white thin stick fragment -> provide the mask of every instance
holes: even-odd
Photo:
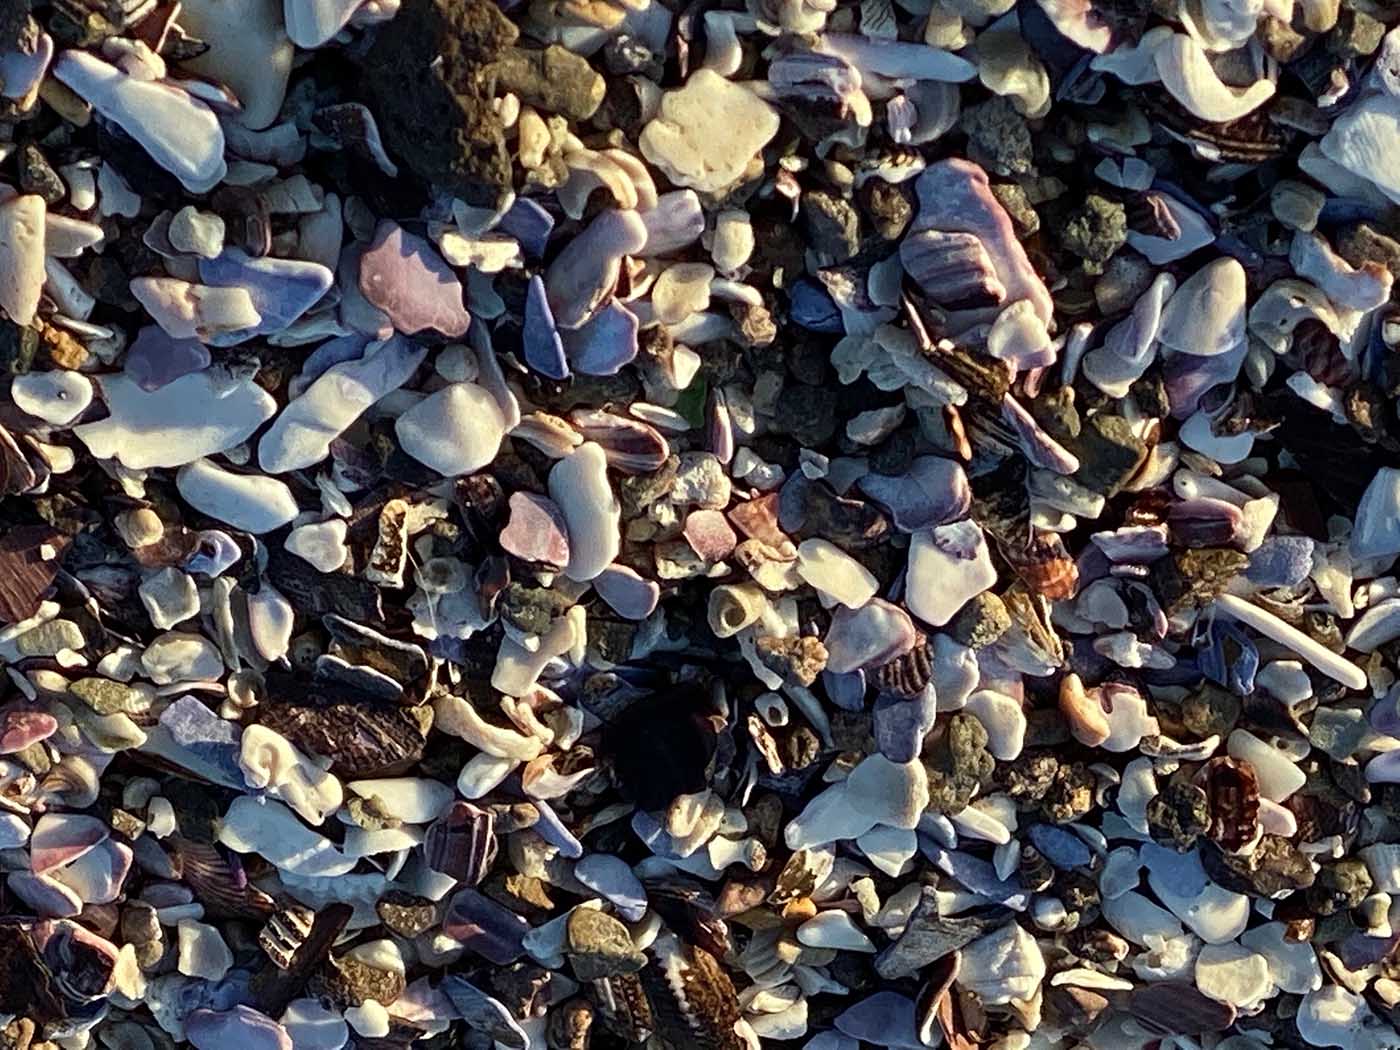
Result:
[[[1331,651],[1273,614],[1236,596],[1226,594],[1216,598],[1215,602],[1217,607],[1275,641],[1291,649],[1319,670],[1352,689],[1364,689],[1367,685],[1367,678],[1362,669]]]

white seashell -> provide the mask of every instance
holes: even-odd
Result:
[[[899,828],[914,828],[928,800],[927,774],[921,762],[895,763],[878,754],[872,754],[861,761],[843,783],[849,803],[873,818],[873,822]]]
[[[709,68],[696,69],[683,87],[663,94],[656,117],[642,129],[638,143],[644,157],[663,171],[674,185],[711,193],[723,190],[741,177],[747,165],[777,133],[781,121],[776,110],[746,86],[726,80]]]
[[[899,877],[908,871],[919,851],[917,833],[912,830],[878,825],[856,838],[856,845],[874,867],[892,877]]]
[[[968,713],[974,715],[983,726],[988,736],[988,749],[998,760],[1009,761],[1018,757],[1023,749],[1027,722],[1021,703],[1017,700],[991,689],[981,689],[970,696],[964,709]]]
[[[1181,353],[1209,356],[1229,352],[1246,340],[1246,276],[1242,265],[1233,258],[1223,257],[1208,264],[1183,281],[1162,310],[1158,337],[1163,345]]]
[[[135,139],[159,165],[177,177],[190,193],[207,193],[223,179],[227,170],[224,158],[224,136],[217,118],[208,106],[167,81],[144,79],[120,69],[85,51],[67,50],[60,54],[51,69],[54,76]]]
[[[655,319],[664,324],[677,324],[694,314],[708,309],[710,302],[710,284],[714,277],[714,268],[705,263],[678,263],[667,267],[653,283],[651,300]]]
[[[525,736],[513,730],[491,724],[482,719],[470,702],[458,696],[443,693],[434,699],[435,729],[461,738],[489,755],[515,762],[527,762],[539,756],[544,748],[543,742],[536,736]]]
[[[539,641],[538,648],[531,652],[508,635],[501,640],[491,679],[492,687],[509,696],[525,696],[534,688],[539,676],[550,661],[567,653],[580,642],[583,634],[583,608],[576,605],[568,615],[558,620]]]
[[[878,586],[878,580],[857,560],[834,544],[824,539],[815,538],[803,541],[798,547],[797,573],[826,599],[853,609],[860,608],[873,597]]]
[[[710,250],[714,264],[721,273],[733,274],[747,263],[755,247],[755,239],[749,215],[745,211],[729,209],[718,213],[715,219],[713,237]]]
[[[1353,557],[1360,559],[1387,557],[1400,553],[1400,468],[1381,467],[1368,485],[1358,505],[1350,546]]]
[[[255,474],[239,475],[226,470],[208,459],[201,459],[181,467],[176,476],[176,486],[181,496],[196,510],[244,531],[259,534],[277,529],[291,521],[300,511],[288,486],[277,479]]]
[[[707,619],[712,632],[720,639],[731,637],[758,620],[770,606],[769,600],[760,588],[751,584],[727,584],[714,587],[710,592],[707,602]]]
[[[1184,932],[1180,923],[1172,913],[1155,904],[1140,892],[1130,891],[1113,898],[1105,898],[1102,903],[1103,916],[1108,923],[1127,940],[1144,947],[1149,947],[1152,940],[1170,940],[1182,937]]]
[[[244,728],[241,738],[239,763],[248,787],[265,789],[270,794],[284,802],[310,824],[321,825],[329,814],[340,808],[343,798],[343,791],[338,780],[313,762],[282,736],[262,725],[254,724]]]
[[[56,427],[66,427],[84,412],[93,399],[92,383],[87,377],[75,371],[65,370],[26,373],[15,377],[11,386],[11,395],[16,405],[24,411]]]
[[[295,618],[295,611],[290,602],[267,581],[263,579],[257,593],[246,597],[250,634],[259,655],[270,662],[279,659],[288,652]]]
[[[403,450],[409,455],[445,476],[455,476],[479,470],[495,458],[506,430],[505,420],[497,402],[486,389],[473,383],[455,383],[436,392],[403,413],[395,423],[395,431]]]
[[[372,779],[348,782],[346,786],[357,796],[368,799],[377,797],[386,804],[386,810],[396,818],[410,824],[420,824],[432,821],[453,798],[452,789],[438,781],[421,778],[402,777]]]
[[[1400,98],[1385,94],[1374,94],[1359,100],[1341,114],[1318,144],[1323,155],[1346,171],[1373,185],[1392,202],[1400,204],[1400,170],[1394,161],[1400,148]],[[1333,192],[1340,192],[1341,188],[1331,184]]]
[[[289,552],[305,560],[322,573],[334,572],[342,566],[350,554],[346,545],[347,522],[338,518],[299,526],[291,530],[284,543],[284,548]]]
[[[189,919],[182,919],[177,923],[178,939],[178,954],[177,969],[181,974],[213,981],[222,980],[234,962],[232,953],[215,927]]]
[[[1035,997],[1046,972],[1045,962],[1039,946],[1032,934],[1013,920],[997,931],[977,939],[961,949],[962,957],[957,983],[962,987],[977,994],[982,1002],[989,1006],[1003,1005],[1015,1000],[1028,1000]]]
[[[219,842],[236,852],[257,854],[283,871],[310,877],[340,876],[352,871],[358,860],[345,857],[330,840],[308,828],[282,803],[244,795],[234,799],[223,819],[216,825]]]
[[[1389,300],[1394,278],[1388,269],[1378,263],[1369,262],[1356,269],[1337,254],[1325,238],[1315,232],[1295,232],[1290,249],[1289,260],[1298,276],[1312,282],[1337,306],[1352,310],[1369,311]]]
[[[796,937],[799,943],[811,947],[852,951],[872,955],[876,950],[874,943],[855,925],[848,914],[843,911],[829,910],[820,912],[797,928]]]
[[[905,586],[907,607],[915,616],[935,627],[945,625],[970,598],[992,586],[996,581],[996,574],[982,530],[972,521],[967,520],[913,534],[909,549],[908,569]]]
[[[349,1040],[349,1029],[340,1012],[323,1006],[319,1000],[308,998],[293,999],[279,1018],[279,1022],[291,1038],[294,1050],[342,1050]]]
[[[28,193],[0,202],[0,308],[17,325],[26,326],[32,323],[37,313],[45,278],[45,203],[42,197]]]
[[[457,790],[466,799],[475,800],[483,797],[500,785],[519,763],[516,759],[498,757],[484,752],[476,754],[464,764],[458,776],[456,783]]]
[[[258,448],[259,465],[268,473],[277,474],[312,466],[329,456],[329,444],[375,403],[407,382],[426,357],[427,350],[397,336],[369,346],[359,358],[333,365],[314,380],[308,388],[288,404],[260,440]]]
[[[620,549],[620,522],[621,508],[608,481],[606,455],[601,446],[593,442],[586,442],[556,464],[550,472],[548,479],[548,495],[558,506],[564,518],[569,540],[569,563],[562,572],[570,579],[583,583],[593,579],[615,560]]]
[[[1205,121],[1219,123],[1237,120],[1259,108],[1275,94],[1276,86],[1271,80],[1260,80],[1243,90],[1225,85],[1216,74],[1200,44],[1185,34],[1177,33],[1162,41],[1153,54],[1155,67],[1167,91],[1192,114]]]
[[[1376,1016],[1362,997],[1338,985],[1330,984],[1304,996],[1298,1008],[1296,1023],[1303,1040],[1314,1047],[1340,1047],[1344,1050],[1381,1050],[1395,1047],[1400,1040],[1393,1028]]]
[[[1011,842],[1011,830],[1001,821],[977,806],[968,806],[958,813],[950,815],[950,819],[961,836],[997,844],[1005,844]]]
[[[105,419],[76,426],[72,432],[86,444],[92,455],[100,459],[116,458],[125,467],[136,470],[158,467],[178,467],[229,449],[243,441],[276,412],[277,401],[249,379],[231,380],[218,369],[208,369],[182,377],[154,391],[144,391],[124,372],[97,378],[110,414]]]
[[[212,642],[198,634],[169,631],[155,638],[141,655],[141,667],[154,683],[161,685],[187,681],[214,681],[220,678],[224,671],[223,661],[218,649]]]
[[[1269,744],[1243,729],[1233,730],[1227,740],[1227,751],[1231,757],[1249,762],[1256,772],[1260,795],[1281,803],[1306,783],[1306,775],[1284,751]]]
[[[1161,902],[1207,944],[1222,944],[1235,939],[1245,929],[1250,913],[1250,901],[1247,896],[1229,891],[1211,881],[1205,873],[1198,851],[1180,854],[1152,843],[1145,843],[1140,850],[1140,859],[1147,868],[1149,885]]]

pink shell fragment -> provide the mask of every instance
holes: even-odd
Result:
[[[543,496],[518,490],[509,498],[510,520],[500,536],[501,548],[525,561],[560,566],[568,565],[569,549],[566,525],[562,513],[553,501]]]
[[[360,259],[359,287],[366,300],[386,314],[396,330],[411,335],[429,328],[451,338],[463,336],[470,325],[471,317],[463,303],[463,288],[453,271],[425,239],[409,233],[395,222],[386,220],[379,222],[373,242]]]
[[[737,536],[721,510],[695,510],[687,517],[683,530],[683,535],[697,555],[708,562],[716,562],[730,555],[737,543]]]
[[[41,875],[63,865],[71,863],[96,848],[108,839],[110,832],[106,825],[95,817],[70,813],[52,813],[41,816],[34,827],[30,842],[30,867],[34,874]]]
[[[595,591],[614,612],[626,619],[633,620],[643,620],[655,610],[660,596],[660,587],[653,581],[647,580],[630,567],[614,563],[592,581]]]
[[[10,709],[0,714],[0,755],[13,754],[49,737],[57,730],[58,724],[53,716],[45,712],[27,709]]]

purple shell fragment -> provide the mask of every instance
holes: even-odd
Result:
[[[574,370],[585,375],[614,375],[635,359],[638,351],[639,322],[637,317],[621,303],[614,301],[604,306],[591,318],[577,329],[560,331],[567,360]]]
[[[859,482],[860,489],[887,510],[897,528],[904,532],[912,533],[959,519],[967,514],[971,501],[971,492],[966,475],[961,465],[951,460],[933,456],[924,456],[916,458],[904,475],[895,477],[874,473],[867,474]]]
[[[472,952],[497,965],[508,965],[524,954],[523,937],[530,929],[524,919],[474,889],[459,890],[449,901],[442,928],[444,934],[460,942]]]
[[[525,301],[522,340],[525,361],[532,369],[552,379],[563,380],[570,374],[563,344],[547,299],[543,279],[535,274],[529,281]]]
[[[463,301],[463,288],[457,276],[427,240],[406,231],[392,220],[382,220],[376,229],[374,240],[360,259],[359,288],[367,301],[385,313],[396,330],[410,335],[430,328],[449,338],[461,337],[467,330],[472,320]]]
[[[173,338],[157,325],[148,325],[141,329],[128,349],[124,365],[126,373],[145,391],[154,391],[185,375],[199,371],[209,365],[211,358],[209,351],[200,340]]]
[[[562,567],[568,564],[569,550],[567,527],[561,511],[553,501],[542,495],[521,491],[512,494],[509,503],[509,522],[500,535],[500,542],[503,549],[523,560]]]
[[[544,255],[548,240],[555,224],[554,218],[539,203],[529,198],[519,196],[501,218],[497,229],[515,238],[526,255],[533,259],[539,259]]]
[[[688,246],[699,238],[704,229],[705,219],[697,194],[690,188],[659,195],[655,207],[640,214],[646,229],[646,242],[637,254],[645,257],[663,255]]]
[[[255,326],[215,337],[211,342],[220,346],[232,345],[255,336],[274,334],[287,328],[323,297],[333,282],[334,276],[330,270],[316,262],[270,257],[252,257],[236,247],[227,247],[217,258],[199,260],[200,280],[211,286],[237,286],[247,290],[261,319]]]

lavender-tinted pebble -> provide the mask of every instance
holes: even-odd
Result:
[[[1029,904],[1029,895],[1017,881],[999,879],[991,863],[963,852],[945,849],[935,845],[921,835],[920,846],[925,855],[941,870],[973,892],[980,894],[1017,911],[1024,911]]]
[[[554,219],[546,209],[531,198],[518,197],[501,218],[497,229],[515,238],[526,255],[533,259],[540,259],[543,255],[555,223]]]
[[[616,857],[606,854],[591,854],[578,861],[574,869],[574,875],[584,885],[605,898],[615,906],[620,917],[626,921],[633,922],[640,920],[646,912],[647,900],[645,889],[627,864]]]
[[[901,531],[912,533],[958,519],[967,513],[971,500],[971,490],[961,464],[940,457],[924,456],[914,460],[906,474],[894,477],[873,473],[865,475],[858,483],[861,490],[890,513],[892,521]]]
[[[639,322],[637,317],[623,305],[614,301],[607,304],[579,328],[560,332],[567,359],[574,370],[585,375],[613,375],[635,359],[638,351]]]
[[[199,1050],[294,1050],[291,1037],[283,1026],[266,1015],[246,1005],[238,1005],[227,1011],[200,1009],[194,1011],[185,1019],[185,1033],[190,1043]]]
[[[552,379],[561,380],[570,375],[563,344],[547,299],[544,281],[539,275],[533,275],[529,282],[525,300],[522,339],[525,360],[531,369]]]
[[[694,190],[684,189],[660,195],[654,208],[641,214],[647,230],[646,242],[638,254],[644,256],[656,256],[679,250],[696,241],[704,230],[705,218],[697,195]]]
[[[1311,570],[1315,543],[1311,538],[1303,536],[1275,536],[1267,539],[1252,553],[1245,571],[1246,578],[1254,584],[1265,587],[1294,586],[1302,582]]]
[[[915,1015],[915,1003],[907,997],[891,991],[881,991],[848,1008],[835,1018],[834,1023],[837,1030],[855,1039],[896,1050],[921,1050],[924,1044],[919,1039]]]
[[[211,361],[209,350],[199,340],[173,338],[157,325],[147,325],[140,330],[128,349],[123,368],[142,390],[153,391],[174,381],[182,376],[205,368]]]
[[[563,822],[551,805],[543,799],[532,798],[531,802],[538,814],[538,819],[533,828],[546,842],[558,849],[563,856],[570,859],[577,859],[583,856],[583,845]]]
[[[595,591],[618,615],[631,620],[643,620],[655,610],[660,597],[660,587],[653,581],[647,580],[628,566],[613,563],[592,581]]]
[[[395,329],[410,335],[430,328],[450,338],[458,338],[468,330],[471,318],[463,302],[463,288],[456,275],[428,241],[405,231],[396,223],[384,219],[378,225],[373,242],[360,258],[359,288],[366,300],[387,315]]]
[[[472,952],[497,965],[509,965],[524,953],[523,938],[530,928],[524,919],[474,889],[462,889],[450,899],[442,927],[444,934],[462,943]]]
[[[261,319],[256,326],[216,337],[215,345],[231,345],[256,335],[272,334],[286,329],[322,297],[334,281],[333,271],[317,263],[300,260],[270,257],[254,258],[237,248],[228,247],[216,258],[199,260],[200,281],[212,286],[237,286],[247,290]]]
[[[58,729],[57,720],[48,713],[30,709],[13,708],[0,715],[0,754],[11,754],[23,751],[29,747],[46,739]]]
[[[876,701],[873,711],[874,735],[879,752],[892,762],[901,763],[913,761],[920,753],[924,737],[934,725],[937,713],[937,704],[933,689],[925,689],[916,696],[907,699],[888,694],[881,695]]]
[[[561,511],[553,501],[544,496],[522,491],[512,493],[509,502],[509,521],[499,538],[504,550],[527,562],[547,564],[561,567],[567,565],[569,558],[567,528]]]
[[[236,723],[223,719],[196,698],[188,695],[178,699],[161,713],[159,721],[170,734],[175,743],[185,748],[201,758],[223,769],[237,780],[241,778],[239,759],[241,730]]]

